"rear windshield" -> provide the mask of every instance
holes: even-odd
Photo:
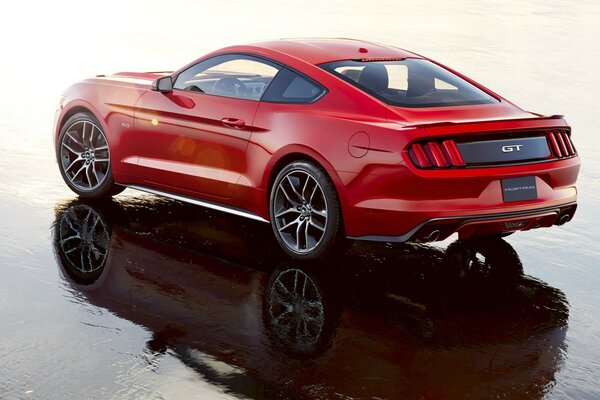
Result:
[[[497,100],[481,90],[448,71],[427,60],[407,58],[402,60],[392,61],[370,61],[350,60],[334,62],[320,65],[323,69],[345,80],[388,104],[403,107],[432,107],[453,106],[497,103]]]

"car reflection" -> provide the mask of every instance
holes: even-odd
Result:
[[[568,305],[563,293],[539,280],[523,274],[521,262],[513,248],[504,240],[453,242],[446,250],[419,244],[396,246],[356,244],[343,256],[317,265],[290,261],[281,254],[266,225],[206,211],[175,202],[148,197],[118,202],[95,203],[79,200],[57,206],[53,240],[58,266],[71,291],[87,302],[147,328],[153,333],[146,347],[151,358],[156,359],[167,350],[208,381],[237,396],[256,398],[422,398],[426,399],[507,397],[512,398],[542,398],[552,385],[564,358]]]

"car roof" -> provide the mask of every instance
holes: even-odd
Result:
[[[302,60],[311,64],[318,64],[335,61],[354,59],[389,58],[421,57],[415,54],[402,49],[391,46],[361,40],[342,38],[294,38],[292,39],[284,39],[254,43],[250,44],[249,47],[258,48],[279,52]]]

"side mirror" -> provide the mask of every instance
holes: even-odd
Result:
[[[152,90],[161,92],[162,93],[168,93],[172,92],[173,88],[172,80],[171,76],[167,76],[159,78],[153,82],[152,86]]]

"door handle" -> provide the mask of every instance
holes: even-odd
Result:
[[[222,118],[221,121],[224,126],[231,127],[237,129],[241,129],[245,128],[245,121],[241,119],[233,118]]]

